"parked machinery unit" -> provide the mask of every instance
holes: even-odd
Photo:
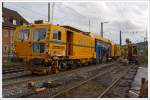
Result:
[[[23,26],[18,26],[16,29],[14,37],[15,50],[16,54],[17,57],[22,59],[33,66],[31,69],[33,73],[47,73],[51,72],[56,73],[60,70],[64,69],[68,69],[72,66],[80,66],[81,64],[98,63],[106,62],[109,57],[110,59],[112,48],[111,41],[103,38],[98,35],[81,31],[75,28],[68,26],[64,26],[54,25],[47,23],[44,24],[34,24]]]
[[[138,63],[138,53],[137,46],[134,44],[128,44],[123,46],[122,47],[122,57],[123,55],[124,59],[128,59],[129,63]]]
[[[95,41],[95,47],[96,59],[96,63],[103,63],[108,62],[108,61],[111,56],[111,49],[112,51],[111,45],[111,41],[107,39],[103,38],[96,34],[92,33],[91,35],[92,37]]]
[[[114,54],[115,58],[117,58],[121,56],[121,49],[119,45],[115,44],[113,45],[114,47]]]
[[[111,52],[111,57],[116,60],[118,58],[121,56],[121,49],[120,45],[112,43],[111,44],[112,49]]]
[[[129,63],[138,63],[138,53],[136,45],[132,44],[128,44],[130,45],[127,45],[128,51],[128,57],[127,57],[129,61]]]

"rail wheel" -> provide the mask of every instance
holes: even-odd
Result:
[[[107,57],[105,55],[103,58],[103,61],[101,62],[106,63],[107,61]]]
[[[68,70],[67,69],[68,67],[67,62],[68,61],[63,61],[59,63],[59,70],[62,71]]]

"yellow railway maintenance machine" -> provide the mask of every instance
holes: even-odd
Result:
[[[127,44],[128,52],[128,57],[127,57],[129,61],[129,63],[138,63],[138,53],[137,46],[134,44],[129,44],[128,46]]]
[[[138,53],[137,46],[134,44],[129,44],[122,46],[122,57],[123,55],[124,59],[128,59],[129,63],[134,63],[138,64]]]
[[[121,55],[121,47],[117,44],[111,43],[112,51],[111,52],[111,56],[114,60],[118,59]]]
[[[29,25],[23,26],[18,26],[16,29],[14,37],[15,50],[16,54],[17,57],[22,59],[32,65],[32,67],[30,67],[30,71],[31,69],[33,73],[41,74],[39,73],[47,73],[45,74],[52,72],[52,73],[56,73],[60,70],[65,70],[70,68],[70,64],[72,66],[80,66],[81,64],[85,64],[94,63],[97,59],[97,62],[102,61],[104,60],[102,58],[108,57],[110,55],[111,49],[110,47],[111,41],[108,40],[100,37],[100,36],[92,34],[89,34],[72,27],[68,26],[64,26],[54,25],[47,23],[42,24],[44,23],[36,24],[37,23]],[[106,50],[103,51],[103,56],[102,53],[100,54],[96,53],[99,47]]]

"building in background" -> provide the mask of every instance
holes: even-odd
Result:
[[[146,41],[144,42],[142,42],[136,43],[136,45],[140,53],[143,54],[145,49],[148,49],[148,42]]]
[[[15,29],[17,25],[21,25],[28,24],[28,21],[22,17],[19,13],[13,10],[3,7],[2,8],[2,51],[3,59],[7,58],[9,55],[12,55],[12,51],[14,47],[14,40],[13,38]]]

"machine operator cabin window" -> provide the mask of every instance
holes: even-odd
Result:
[[[61,32],[57,30],[54,30],[53,33],[53,39],[60,40],[61,40]]]
[[[32,49],[33,53],[38,53],[41,54],[39,53],[44,53],[45,49],[45,43],[33,43],[32,45]]]
[[[18,36],[18,40],[28,40],[29,39],[29,35],[30,31],[29,29],[21,29],[19,32]]]
[[[37,41],[41,40],[45,40],[46,39],[47,29],[45,28],[37,28],[33,30],[33,35],[32,36],[33,40],[39,40]]]

